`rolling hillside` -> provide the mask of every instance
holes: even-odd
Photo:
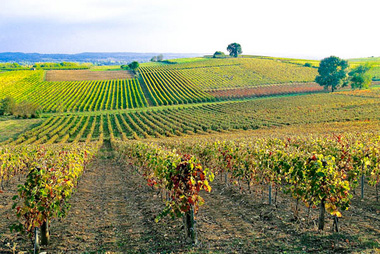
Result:
[[[314,80],[317,68],[304,66],[302,60],[251,57],[234,59],[220,59],[198,58],[142,64],[136,73],[121,71],[117,66],[81,72],[58,71],[46,81],[46,71],[17,71],[0,73],[0,99],[10,95],[18,102],[29,101],[39,105],[43,111],[39,119],[17,119],[12,116],[0,116],[0,231],[0,253],[11,253],[11,244],[20,251],[32,249],[30,238],[9,231],[10,225],[16,225],[30,232],[37,226],[46,239],[45,229],[52,232],[50,244],[40,249],[49,252],[79,250],[86,253],[90,250],[141,253],[186,252],[199,253],[212,252],[231,253],[260,252],[264,249],[270,253],[302,251],[320,253],[332,249],[336,252],[357,252],[377,250],[380,246],[378,239],[379,216],[378,207],[380,176],[379,157],[380,87],[363,90],[340,90],[333,93],[325,92]],[[195,245],[194,234],[202,244]]]
[[[64,112],[91,111],[138,108],[142,107],[166,105],[174,105],[215,101],[214,96],[209,93],[210,91],[231,89],[253,88],[275,84],[305,83],[304,88],[298,88],[293,91],[288,89],[289,93],[296,92],[310,92],[315,90],[306,83],[314,80],[316,73],[315,69],[273,60],[256,58],[222,59],[196,58],[192,59],[180,59],[176,62],[154,63],[143,64],[138,70],[137,78],[128,78],[121,80],[105,80],[102,76],[110,78],[113,72],[96,72],[75,70],[69,71],[40,71],[17,71],[0,73],[0,99],[9,96],[14,98],[17,102],[30,101],[40,106],[44,112]],[[253,90],[248,93],[244,93],[242,97],[259,96]],[[122,76],[122,71],[114,72],[118,77]],[[267,95],[276,94],[275,90]],[[225,98],[227,97],[214,94],[218,97]],[[45,81],[45,75],[47,76],[49,81]],[[59,74],[59,78],[53,78]]]
[[[167,70],[174,70],[182,75],[205,91],[211,90],[235,88],[250,87],[268,84],[275,84],[299,82],[313,82],[317,73],[316,69],[288,63],[273,59],[249,58],[227,58],[223,59],[201,58],[197,58],[192,61],[187,61],[181,60],[176,63],[173,59],[173,64],[158,64],[155,66],[148,64],[150,70],[157,72]]]

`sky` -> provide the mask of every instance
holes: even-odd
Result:
[[[53,53],[110,52],[197,53],[211,54],[217,51],[226,51],[228,43],[236,42],[242,45],[243,54],[319,59],[332,55],[346,58],[380,56],[379,41],[380,37],[377,1],[372,0],[251,0],[74,0],[1,0],[0,11],[0,52]]]

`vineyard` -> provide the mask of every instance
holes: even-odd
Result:
[[[229,99],[240,98],[246,98],[268,96],[275,95],[292,94],[303,93],[320,92],[324,91],[323,87],[322,87],[315,83],[295,83],[293,84],[286,84],[268,85],[258,86],[251,88],[251,87],[234,89],[232,88],[224,90],[221,89],[208,91],[210,94],[217,98]]]
[[[61,112],[92,111],[122,109],[130,109],[151,106],[181,104],[200,102],[213,101],[214,97],[202,91],[183,77],[174,72],[151,73],[142,69],[141,72],[142,79],[106,80],[61,81],[42,81],[43,71],[31,71],[6,73],[0,74],[0,83],[3,87],[0,92],[0,98],[9,96],[14,98],[19,102],[26,100],[33,102],[40,106],[44,112]],[[76,79],[81,76],[75,73],[75,76],[65,79]],[[50,79],[62,79],[59,77],[50,77],[49,71],[47,75]],[[84,71],[97,74],[98,72]]]
[[[50,117],[38,126],[24,133],[14,140],[10,139],[3,142],[3,144],[34,144],[97,141],[99,137],[125,140],[169,137],[198,134],[206,134],[230,131],[255,129],[278,126],[330,122],[361,121],[365,120],[374,121],[380,120],[378,113],[380,109],[377,94],[380,89],[373,89],[367,92],[368,96],[353,96],[356,92],[344,92],[333,94],[318,94],[277,98],[266,98],[244,101],[209,103],[196,106],[191,105],[177,108],[169,107],[153,110],[136,110],[128,112],[118,112],[106,114],[99,113],[94,115],[84,114],[79,115],[75,114]]]
[[[127,71],[102,71],[80,70],[74,70],[70,71],[64,70],[51,70],[46,72],[45,81],[72,81],[95,80],[107,80],[130,79],[135,78],[133,74]]]
[[[15,90],[15,86],[18,84],[26,82],[37,82],[42,80],[43,76],[43,71],[37,71],[33,72],[29,71],[16,71],[14,72],[4,72],[0,73],[0,77],[1,83],[0,82],[1,94],[2,92],[1,97],[2,97],[9,92]]]
[[[204,91],[219,89],[235,88],[256,86],[266,84],[274,84],[300,82],[312,82],[317,74],[317,69],[305,67],[269,59],[251,58],[229,59],[210,59],[201,61],[181,62],[178,64],[172,64],[160,65],[145,67],[154,72],[160,72],[166,70],[171,70],[185,77],[186,79],[195,84]]]
[[[348,92],[340,92],[340,94],[348,95],[357,97],[370,98],[380,98],[380,89],[368,89],[364,90],[355,90]]]
[[[346,133],[341,135],[317,135],[289,136],[280,139],[269,137],[249,139],[236,139],[229,137],[227,141],[219,138],[215,142],[207,138],[196,140],[189,139],[158,142],[161,144],[125,143],[114,143],[118,151],[130,161],[140,166],[148,181],[164,188],[166,183],[157,172],[150,164],[157,162],[150,157],[152,153],[159,157],[161,153],[167,153],[172,150],[180,154],[193,154],[201,162],[200,167],[207,168],[221,180],[219,184],[224,184],[226,189],[230,185],[234,186],[241,195],[260,197],[262,203],[276,206],[279,195],[288,195],[293,208],[292,215],[296,221],[308,221],[302,226],[310,227],[310,220],[315,220],[319,230],[323,230],[325,226],[325,217],[331,218],[330,229],[339,233],[339,225],[342,224],[346,227],[350,227],[349,217],[345,217],[346,211],[350,209],[350,204],[355,194],[359,195],[361,199],[375,199],[378,203],[378,185],[380,180],[379,139],[379,132]],[[365,194],[365,188],[376,192],[372,198]],[[161,165],[166,169],[170,171],[170,166]],[[356,189],[360,185],[360,192]],[[301,208],[302,203],[306,209]],[[192,199],[187,202],[192,204]],[[372,207],[377,205],[372,202]],[[370,229],[376,231],[375,227]]]
[[[267,138],[250,141],[246,139],[210,142],[204,140],[191,142],[187,141],[163,142],[165,148],[149,144],[145,145],[141,143],[115,143],[116,149],[125,156],[136,160],[136,164],[146,171],[142,174],[148,177],[148,181],[158,185],[167,184],[162,175],[158,175],[157,171],[166,176],[165,170],[156,171],[150,163],[158,163],[162,167],[166,167],[170,171],[170,164],[166,166],[160,163],[159,155],[162,151],[175,149],[179,154],[194,154],[202,163],[202,167],[212,169],[213,173],[207,172],[201,179],[213,180],[214,175],[224,175],[225,184],[234,183],[242,190],[250,192],[252,187],[258,187],[269,186],[269,193],[274,188],[289,194],[298,201],[302,202],[309,208],[315,208],[319,205],[321,209],[318,228],[324,230],[324,217],[325,210],[334,217],[334,231],[338,232],[338,218],[342,217],[342,212],[348,209],[352,195],[350,191],[356,188],[359,182],[363,185],[366,177],[370,186],[377,186],[380,180],[379,139],[378,134],[368,133],[357,135],[304,136],[289,137],[285,139]],[[206,191],[212,190],[206,181]],[[364,185],[360,196],[364,199]],[[197,212],[198,206],[190,201]],[[152,154],[156,154],[154,162],[152,158]],[[203,200],[198,197],[193,202]],[[298,209],[294,214],[298,218]],[[273,203],[270,195],[269,204]],[[182,197],[178,202],[183,203]]]
[[[24,228],[32,233],[29,225],[40,225],[44,231],[42,216],[47,216],[53,233],[50,237],[53,249],[68,250],[85,250],[80,246],[94,247],[91,243],[93,227],[85,226],[86,233],[81,233],[81,227],[70,227],[70,233],[65,231],[63,222],[56,219],[64,216],[71,221],[78,215],[78,209],[83,209],[78,201],[79,196],[68,192],[61,196],[59,190],[66,190],[73,185],[81,193],[87,184],[105,173],[115,181],[112,171],[124,176],[117,183],[117,191],[128,183],[135,187],[127,203],[122,197],[116,201],[107,198],[108,206],[117,205],[117,209],[131,209],[136,205],[141,206],[144,202],[144,208],[136,212],[152,216],[150,209],[154,211],[156,222],[137,217],[126,220],[126,228],[121,228],[124,237],[132,237],[115,249],[141,251],[147,248],[134,234],[152,235],[158,242],[149,246],[157,252],[168,250],[180,252],[186,249],[182,235],[197,243],[200,251],[206,247],[210,251],[240,252],[244,250],[257,251],[267,248],[271,252],[292,250],[296,248],[325,252],[326,248],[338,251],[361,251],[378,247],[376,233],[378,212],[373,211],[377,206],[377,186],[380,180],[379,141],[378,122],[323,123],[253,130],[249,132],[240,132],[216,134],[210,136],[200,135],[195,139],[190,136],[165,139],[157,139],[147,142],[136,141],[128,142],[111,140],[115,163],[112,170],[97,173],[86,170],[80,183],[76,178],[83,174],[83,167],[97,150],[101,141],[93,144],[30,146],[3,146],[1,151],[3,198],[8,196],[14,182],[25,181],[24,188],[18,189],[15,208],[17,212],[28,217],[14,224],[14,230]],[[38,193],[42,198],[37,200],[36,206],[51,207],[48,213],[33,213],[27,192],[39,172],[43,172]],[[298,243],[291,245],[283,243],[281,239],[294,240],[305,232],[314,243]],[[76,234],[76,239],[71,239],[71,246],[65,246],[60,243],[56,230],[69,235]],[[337,231],[333,247],[325,232],[320,237],[314,232],[315,228],[325,231]],[[107,207],[86,210],[85,216],[98,216],[105,211],[115,213]],[[184,235],[178,220],[168,220],[167,216],[188,218]],[[67,200],[60,203],[60,211],[66,211],[58,214],[52,205],[57,198]],[[106,241],[102,247],[113,251],[116,246]],[[98,195],[111,192],[111,186],[105,185]],[[28,171],[25,165],[35,165],[43,171],[34,170]],[[73,206],[68,213],[68,200],[75,197]],[[367,238],[355,238],[365,229]],[[46,156],[50,158],[48,165],[40,165]],[[67,178],[68,174],[62,172],[72,170],[76,173]],[[112,218],[99,224],[115,222]],[[17,241],[22,246],[26,246],[27,242]],[[130,216],[123,210],[123,218]],[[144,223],[154,229],[143,228]],[[272,237],[280,233],[282,238]],[[359,220],[360,216],[365,216],[365,220]],[[98,161],[100,166],[106,161]],[[224,243],[213,238],[223,239]],[[108,238],[104,230],[103,237]],[[360,208],[365,203],[367,208]],[[50,185],[43,184],[48,180]],[[86,189],[84,195],[90,191]]]
[[[13,209],[15,209],[18,221],[10,226],[11,231],[22,232],[27,232],[29,236],[37,237],[37,227],[41,232],[41,244],[47,244],[50,238],[49,227],[52,220],[65,217],[70,207],[69,201],[73,192],[77,186],[80,178],[89,162],[98,150],[103,141],[97,143],[65,146],[58,145],[41,147],[42,146],[5,146],[0,149],[0,155],[1,169],[0,176],[1,194],[6,190],[13,178],[25,179],[24,184],[18,185],[17,195],[13,196]],[[35,240],[36,245],[33,248],[38,248],[39,241]]]
[[[197,102],[213,101],[215,99],[208,94],[200,90],[195,84],[190,81],[178,71],[169,69],[163,68],[158,69],[150,67],[140,67],[139,71],[143,80],[146,85],[151,101],[154,106],[163,105],[184,104],[188,103]]]
[[[317,73],[316,69],[297,64],[292,59],[270,58],[257,58],[221,59],[197,59],[190,61],[180,60],[171,64],[143,64],[138,70],[139,78],[132,78],[127,72],[119,71],[113,71],[103,72],[86,70],[72,71],[47,71],[46,76],[43,70],[5,72],[0,74],[0,99],[9,96],[15,98],[17,102],[28,101],[35,103],[41,107],[44,112],[65,112],[111,110],[116,109],[130,109],[150,106],[173,105],[215,101],[215,97],[220,98],[240,98],[293,93],[305,93],[318,91],[322,89],[314,84],[309,86],[307,82],[313,81]],[[377,65],[372,70],[375,79],[377,79]],[[229,92],[233,92],[231,96],[226,96]],[[352,65],[359,64],[353,61]]]
[[[93,71],[95,76],[105,75],[105,80],[87,79],[78,71],[46,72],[42,70],[5,72],[0,74],[0,99],[10,95],[18,102],[29,101],[41,105],[42,118],[20,120],[8,115],[0,118],[0,132],[14,129],[0,138],[0,253],[32,252],[65,253],[121,252],[128,253],[375,253],[379,250],[380,205],[378,192],[380,179],[380,88],[327,93],[314,82],[316,68],[304,66],[303,60],[262,57],[243,57],[220,59],[203,58],[181,59],[139,65],[135,76],[111,78],[116,71]]]
[[[28,100],[40,105],[44,112],[90,111],[113,109],[129,109],[133,108],[146,107],[148,104],[138,79],[115,80],[97,81],[74,81],[48,82],[42,81],[43,71],[23,72],[24,78],[17,79],[19,72],[12,72],[10,76],[8,73],[0,74],[0,78],[5,86],[0,92],[0,97],[4,97],[9,96],[14,98],[18,101]]]
[[[267,95],[288,93],[311,92],[319,90],[308,86],[303,87],[302,83],[313,81],[316,74],[316,69],[279,62],[274,60],[254,58],[242,58],[240,59],[201,59],[189,61],[181,60],[177,63],[167,64],[143,64],[138,70],[138,75],[134,78],[126,71],[59,70],[43,72],[43,70],[6,72],[0,74],[0,98],[13,97],[17,102],[28,101],[40,106],[43,112],[65,112],[92,111],[139,108],[150,106],[175,105],[215,101],[215,97],[209,91],[243,88],[238,94],[245,94],[234,97],[251,97],[255,94],[261,95]],[[277,89],[267,92],[268,84],[276,84]],[[226,96],[215,93],[220,98],[226,98]],[[279,86],[285,84],[283,88]]]

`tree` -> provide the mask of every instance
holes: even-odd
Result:
[[[121,65],[120,68],[125,70],[129,70],[130,69],[128,65]]]
[[[312,64],[307,62],[303,65],[306,67],[312,67]]]
[[[160,53],[157,57],[157,61],[159,62],[163,61],[164,56],[161,54]]]
[[[150,61],[155,62],[159,62],[163,61],[164,56],[162,54],[158,54],[160,55],[154,56],[152,57]]]
[[[365,65],[360,65],[356,67],[352,70],[349,73],[351,85],[351,88],[354,89],[358,88],[359,89],[366,88],[364,89],[368,88],[371,83],[372,79],[372,75],[369,73],[368,73],[371,68],[371,67],[368,63]]]
[[[136,61],[131,62],[133,63],[128,64],[128,66],[131,70],[135,70],[139,67],[139,63]]]
[[[38,118],[40,114],[38,105],[34,103],[26,101],[24,101],[17,104],[16,104],[12,113],[15,117],[20,118]]]
[[[318,70],[319,75],[316,77],[315,81],[326,89],[330,86],[333,93],[338,87],[347,85],[347,74],[348,62],[335,56],[331,56],[322,60],[321,61]]]
[[[242,53],[242,49],[240,44],[236,43],[232,43],[228,45],[227,50],[228,51],[230,52],[230,56],[237,57],[238,57],[238,55]]]
[[[14,99],[10,97],[3,98],[5,99],[0,100],[0,115],[4,115],[13,114],[14,108],[15,110],[16,103]]]
[[[39,117],[40,111],[39,112],[39,107],[38,105],[31,102],[24,101],[20,103],[17,104],[14,99],[10,97],[7,97],[1,100],[0,101],[0,115],[12,115],[16,117],[31,118],[35,118]]]
[[[224,53],[220,51],[216,51],[213,56],[213,58],[224,58],[225,56],[225,54]]]

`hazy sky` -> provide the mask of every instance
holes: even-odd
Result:
[[[380,56],[379,8],[376,0],[253,0],[108,0],[1,0],[0,9],[0,52],[76,53],[85,52],[139,52],[212,53],[218,50],[226,52],[227,45],[232,42],[241,43],[244,54],[322,58],[333,54],[344,58],[355,57]]]

